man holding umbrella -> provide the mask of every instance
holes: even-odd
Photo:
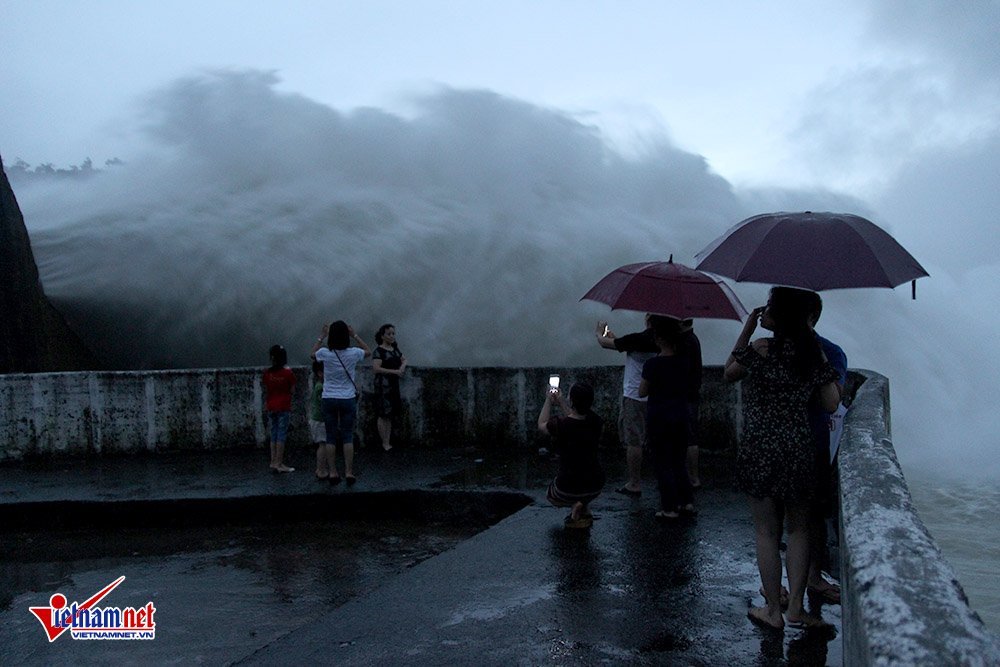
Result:
[[[812,396],[808,408],[808,416],[815,443],[820,471],[819,493],[809,525],[810,555],[807,590],[811,594],[821,597],[825,603],[840,603],[840,587],[825,580],[822,574],[822,565],[826,555],[826,519],[834,515],[834,499],[835,494],[833,472],[830,457],[830,415],[820,406],[818,397]],[[804,292],[810,311],[808,324],[826,357],[839,375],[838,388],[842,398],[847,376],[847,358],[841,347],[815,332],[815,327],[822,313],[822,299],[817,292]]]
[[[596,334],[598,342],[603,348],[627,352],[619,424],[620,439],[626,447],[629,481],[615,491],[635,497],[641,494],[641,466],[646,437],[646,402],[637,395],[644,363],[659,352],[652,329],[654,318],[662,316],[689,323],[692,318],[711,318],[743,320],[748,313],[731,289],[717,278],[674,262],[672,254],[667,262],[644,262],[621,266],[605,276],[581,298],[604,303],[612,308],[646,312],[646,330],[617,338],[603,321],[598,323]],[[697,361],[699,386],[692,386],[690,401],[694,402],[700,386],[700,353]],[[694,349],[697,340],[690,331],[687,336],[695,340],[688,346]]]
[[[646,398],[639,398],[638,391],[644,363],[659,352],[652,326],[654,315],[647,313],[645,317],[646,330],[617,338],[604,321],[598,322],[596,333],[598,343],[604,348],[626,353],[622,397],[618,422],[619,437],[626,450],[628,478],[624,486],[616,488],[616,492],[635,497],[641,495],[642,489],[641,473],[643,450],[646,444]]]

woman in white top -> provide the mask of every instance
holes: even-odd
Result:
[[[324,364],[324,376],[322,397],[322,409],[326,431],[326,451],[330,482],[337,485],[341,480],[336,468],[336,449],[339,444],[344,452],[345,478],[348,485],[356,481],[353,471],[353,432],[357,409],[358,390],[355,380],[355,372],[358,361],[371,356],[371,350],[349,325],[339,320],[323,326],[322,335],[315,344],[310,357]],[[359,347],[351,347],[349,342],[353,339]],[[327,347],[323,346],[323,339],[327,337]]]

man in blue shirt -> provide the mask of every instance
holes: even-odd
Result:
[[[826,554],[826,519],[833,516],[835,507],[833,500],[835,496],[833,472],[830,453],[831,416],[816,404],[811,404],[808,413],[809,420],[814,439],[820,475],[820,488],[810,525],[810,565],[806,591],[821,598],[826,603],[840,603],[840,587],[827,581],[821,571]],[[840,346],[814,332],[822,311],[822,300],[819,294],[814,292],[811,297],[813,302],[809,324],[826,357],[840,375],[838,386],[842,395],[847,377],[847,358]]]

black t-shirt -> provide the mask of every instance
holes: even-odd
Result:
[[[552,417],[547,424],[548,433],[553,437],[553,450],[560,454],[559,471],[557,477],[557,486],[562,490],[569,493],[584,493],[602,488],[606,477],[599,461],[598,449],[603,422],[596,414],[589,412],[583,420],[566,417]]]
[[[688,420],[688,381],[690,361],[687,356],[676,354],[671,356],[657,356],[648,360],[643,367],[642,378],[648,382],[649,390],[647,405],[647,417],[650,422],[656,420],[678,422]]]

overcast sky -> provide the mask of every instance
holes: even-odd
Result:
[[[372,2],[211,0],[159,2],[124,0],[2,0],[0,31],[0,152],[8,162],[76,164],[89,156],[98,164],[131,151],[127,130],[139,98],[175,79],[212,68],[255,69],[276,72],[281,88],[344,111],[366,104],[404,113],[410,98],[439,86],[484,89],[567,111],[598,125],[623,146],[663,133],[679,147],[705,156],[713,169],[735,183],[820,184],[866,188],[915,150],[966,139],[997,121],[997,2],[883,1],[712,0],[700,2],[538,0],[493,2],[376,1]]]

